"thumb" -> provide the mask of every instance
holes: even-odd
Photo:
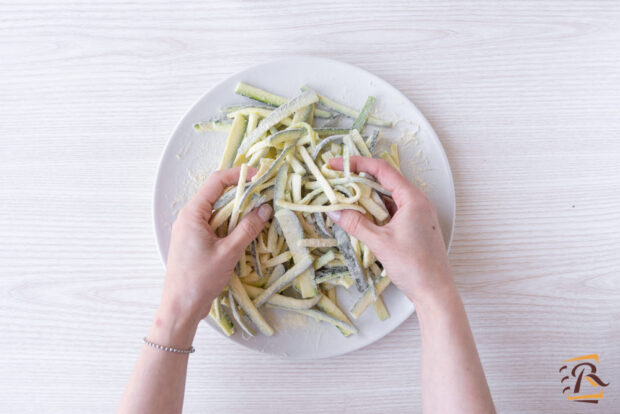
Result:
[[[333,211],[326,214],[337,224],[348,233],[364,243],[372,250],[372,246],[376,244],[380,232],[380,228],[370,221],[360,213],[354,210],[343,210],[339,211]]]
[[[231,249],[241,251],[247,247],[258,235],[260,233],[271,216],[273,211],[271,206],[267,204],[263,204],[257,209],[246,215],[234,229],[226,238],[227,241]]]

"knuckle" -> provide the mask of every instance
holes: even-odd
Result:
[[[345,216],[345,225],[347,229],[350,233],[357,234],[361,226],[361,222],[362,218],[361,214],[350,213]]]
[[[247,239],[252,239],[257,235],[261,228],[257,221],[251,218],[247,218],[249,219],[244,220],[240,227],[242,227],[239,229],[245,233],[243,234],[249,238]]]

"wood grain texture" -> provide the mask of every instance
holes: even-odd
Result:
[[[324,1],[268,2],[58,1],[0,2],[0,326],[0,411],[15,413],[103,413],[115,410],[159,298],[163,271],[155,245],[151,221],[152,187],[160,154],[176,122],[201,94],[226,76],[256,63],[296,53],[332,57],[363,67],[391,82],[415,102],[437,131],[450,159],[457,189],[457,220],[451,258],[496,404],[501,413],[615,413],[620,405],[620,38],[620,4],[614,1],[414,2]],[[415,316],[386,338],[359,352],[325,361],[291,362],[258,355],[233,344],[205,326],[198,332],[189,372],[185,411],[223,413],[296,412],[406,413],[420,411],[419,332]],[[562,396],[558,369],[565,358],[598,352],[601,376],[611,383],[598,407],[570,403]]]

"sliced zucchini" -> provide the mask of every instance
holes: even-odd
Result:
[[[309,91],[302,93],[276,109],[260,122],[256,129],[246,136],[241,143],[237,151],[237,154],[241,155],[245,153],[250,146],[252,145],[264,134],[272,127],[276,125],[296,111],[303,107],[311,104],[317,102],[318,98],[314,92]]]
[[[254,267],[254,269],[260,279],[263,279],[263,272],[256,251],[255,240],[253,240],[250,245],[250,249]]]
[[[342,254],[348,269],[354,281],[359,292],[363,292],[368,289],[368,282],[365,274],[359,262],[351,244],[349,236],[341,227],[335,224],[332,227],[335,237],[338,242],[338,246]]]
[[[304,238],[303,228],[296,215],[290,210],[283,208],[275,212],[275,217],[281,229],[287,244],[293,256],[293,259],[296,264],[306,260],[307,257],[311,257],[308,249],[297,245],[298,240]],[[312,297],[317,295],[317,289],[314,280],[314,269],[311,267],[304,271],[296,281],[294,285],[304,298]]]
[[[317,304],[318,308],[330,316],[347,324],[353,326],[352,322],[340,308],[326,296],[322,296],[320,300]],[[342,326],[337,326],[346,337],[354,333],[357,333],[357,329],[353,330]]]
[[[229,299],[229,306],[233,314],[233,316],[236,321],[242,329],[247,334],[252,337],[255,335],[254,330],[248,325],[247,325],[238,311],[233,295],[231,290],[228,291]]]
[[[360,317],[363,313],[373,301],[373,295],[371,291],[367,289],[362,295],[350,310],[350,314],[356,319]],[[376,294],[380,295],[391,282],[387,276],[382,276],[377,280],[375,282],[375,286]]]
[[[311,308],[317,304],[321,297],[320,295],[307,299],[297,299],[275,293],[267,301],[268,304],[280,306],[289,309],[307,309]],[[248,285],[244,285],[249,297],[255,299],[265,292],[263,288]]]
[[[373,307],[379,319],[383,321],[389,318],[390,316],[389,312],[381,296],[379,295],[374,303],[373,301]]]
[[[356,118],[353,124],[352,129],[361,132],[364,126],[368,119],[370,113],[376,101],[374,97],[369,96],[366,101],[359,114]]]
[[[351,131],[350,135],[351,139],[359,151],[361,155],[365,157],[372,158],[372,154],[358,131],[354,129],[354,130]]]
[[[221,304],[218,297],[213,302],[210,310],[209,315],[217,324],[220,328],[227,336],[231,336],[235,333],[235,329],[232,322],[221,307]]]
[[[286,103],[288,99],[241,82],[236,85],[235,93],[266,104],[278,107]],[[317,108],[314,115],[320,118],[331,118],[334,116],[330,112]]]
[[[261,331],[261,333],[267,336],[272,336],[274,332],[273,328],[269,325],[249,298],[246,291],[237,275],[233,274],[229,283],[229,287],[231,290],[234,298],[256,327]]]
[[[319,232],[322,236],[329,238],[333,237],[330,230],[328,229],[327,228],[325,221],[323,217],[323,213],[317,212],[311,214],[314,219],[314,221]]]
[[[327,108],[342,114],[351,118],[355,119],[359,117],[360,113],[351,108],[334,101],[326,96],[317,94],[319,99],[319,102]],[[385,121],[373,116],[369,116],[367,122],[370,124],[383,127],[391,127],[392,123],[388,121]],[[310,89],[304,85],[301,89],[305,91],[309,91]]]
[[[241,206],[243,206],[245,202],[252,192],[260,185],[269,179],[272,175],[276,173],[284,161],[288,153],[292,151],[296,144],[293,142],[280,153],[276,159],[265,173],[253,181],[250,185],[245,191],[243,195],[239,204]]]
[[[227,139],[223,155],[218,169],[226,169],[232,167],[239,147],[241,145],[247,126],[248,118],[243,115],[238,115],[233,121],[228,138]]]
[[[374,155],[374,151],[377,143],[380,138],[381,134],[380,130],[375,130],[369,138],[367,142],[367,146],[370,152]]]
[[[218,120],[212,120],[208,121],[201,122],[194,124],[195,131],[200,132],[209,131],[228,132],[232,129],[232,122],[228,121]]]
[[[345,135],[332,135],[323,139],[317,144],[312,153],[312,159],[316,159],[321,150],[323,150],[327,145],[336,144],[341,144]]]
[[[274,189],[274,196],[273,209],[275,213],[281,208],[277,205],[276,200],[284,199],[284,195],[286,187],[288,174],[288,168],[290,167],[286,164],[280,167],[276,176],[275,184]]]
[[[267,282],[267,285],[271,285],[283,275],[284,275],[285,271],[285,267],[281,264],[275,266],[270,275]]]
[[[293,309],[275,305],[269,304],[267,306],[271,308],[280,309],[298,313],[307,316],[314,318],[318,321],[325,322],[329,323],[337,327],[347,336],[358,333],[358,329],[350,323],[345,322],[326,313],[313,309]],[[322,298],[326,298],[323,295]]]
[[[314,270],[311,267],[313,260],[312,256],[308,255],[302,259],[289,269],[279,278],[270,285],[258,296],[253,300],[254,306],[259,307],[263,305],[273,295],[283,289],[296,278],[308,269]]]
[[[319,137],[327,137],[335,135],[342,135],[350,133],[350,129],[338,128],[314,128],[315,132],[317,133]]]

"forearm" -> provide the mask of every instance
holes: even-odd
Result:
[[[178,413],[182,411],[185,383],[189,355],[164,351],[145,345],[142,350],[120,404],[118,413]],[[148,340],[154,343],[181,349],[188,349],[192,344],[198,323],[193,320],[175,316],[172,311],[160,309],[147,336]]]
[[[417,311],[420,324],[422,343],[422,372],[423,408],[425,413],[494,413],[495,410],[462,301],[454,285],[450,284],[441,292],[429,295],[426,299],[417,304]]]

